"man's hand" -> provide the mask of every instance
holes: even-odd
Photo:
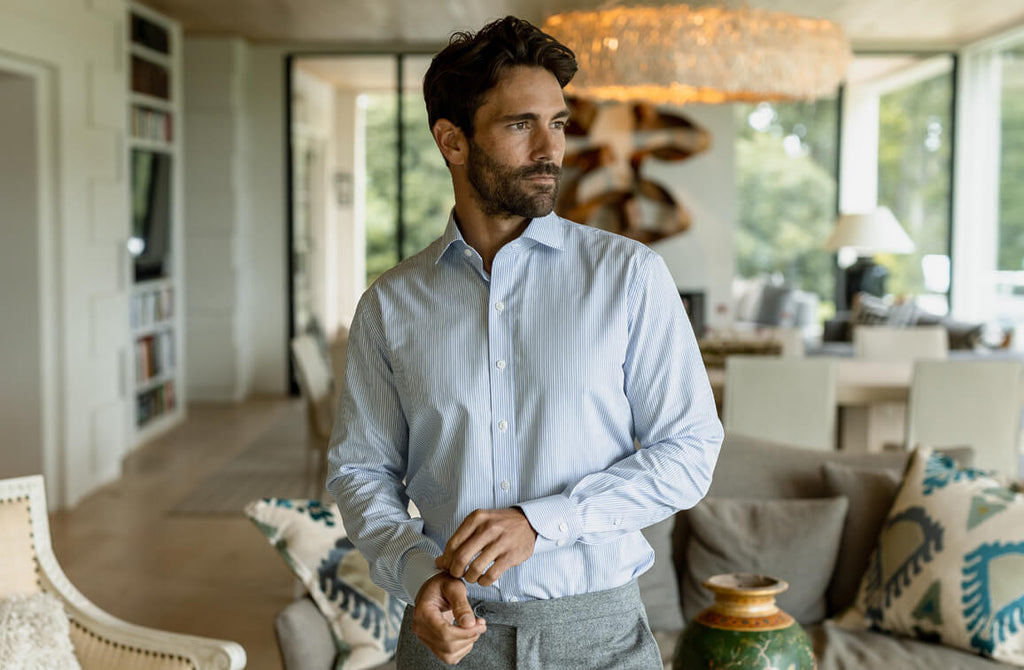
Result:
[[[492,510],[476,510],[467,517],[446,544],[443,554],[435,560],[435,565],[454,577],[478,583],[482,586],[491,586],[509,568],[522,563],[533,555],[537,534],[522,511],[516,508]]]
[[[416,597],[412,630],[423,643],[442,661],[449,664],[455,664],[470,652],[475,642],[487,630],[485,621],[475,616],[467,598],[465,583],[444,573],[439,573],[425,582]]]

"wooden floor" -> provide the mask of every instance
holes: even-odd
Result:
[[[272,626],[275,615],[293,599],[295,583],[288,568],[262,535],[245,516],[209,516],[172,514],[167,511],[203,479],[241,451],[269,427],[282,422],[294,422],[299,429],[304,418],[298,399],[258,398],[236,405],[191,405],[186,422],[159,439],[135,451],[126,459],[123,478],[84,499],[74,510],[50,515],[52,538],[57,559],[69,577],[84,595],[110,614],[130,622],[168,630],[235,641],[247,650],[249,670],[281,670],[281,663]]]

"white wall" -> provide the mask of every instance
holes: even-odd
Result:
[[[736,221],[734,155],[735,132],[732,107],[728,105],[695,105],[683,108],[681,112],[711,133],[711,148],[682,162],[654,163],[646,173],[668,188],[678,202],[683,204],[691,214],[693,226],[686,232],[651,246],[662,255],[680,290],[705,290],[705,322],[707,326],[721,328],[731,325],[731,284],[734,272],[733,229]]]
[[[185,266],[188,279],[185,302],[188,396],[197,401],[241,401],[251,392],[253,372],[250,325],[251,287],[245,278],[251,266],[251,243],[246,126],[244,120],[246,85],[246,45],[238,39],[188,38],[184,44],[185,157],[188,167],[185,180]]]
[[[117,477],[127,444],[128,404],[125,392],[128,357],[128,267],[125,245],[129,230],[125,170],[126,91],[125,58],[125,4],[120,0],[8,0],[0,6],[0,43],[4,57],[33,64],[52,74],[54,110],[48,135],[52,142],[55,197],[52,247],[40,246],[43,271],[56,280],[42,300],[56,306],[51,314],[44,313],[43,327],[53,334],[53,355],[43,364],[49,371],[44,380],[56,384],[54,401],[44,408],[45,430],[54,435],[56,462],[47,482],[52,502],[70,506],[98,486]]]
[[[288,326],[286,265],[287,261],[287,225],[285,181],[284,90],[284,48],[250,45],[246,52],[246,102],[244,111],[249,193],[250,237],[248,263],[242,269],[242,278],[255,296],[249,318],[248,331],[253,355],[253,391],[263,393],[287,393],[287,346]]]
[[[337,265],[333,269],[338,282],[335,296],[337,325],[350,326],[358,300],[365,288],[366,278],[365,253],[358,253],[366,248],[365,225],[365,216],[357,216],[357,201],[363,198],[363,193],[357,188],[355,178],[357,171],[365,169],[365,137],[359,124],[363,116],[357,106],[357,93],[349,90],[337,90],[335,98],[335,157],[337,170],[348,174],[352,181],[352,201],[346,204],[338,204],[335,209],[337,232],[333,256],[337,259]]]

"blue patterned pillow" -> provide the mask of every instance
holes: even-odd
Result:
[[[325,506],[317,500],[269,498],[252,502],[246,508],[246,513],[279,552],[309,593],[330,624],[339,653],[334,670],[359,670],[376,667],[388,661],[394,654],[405,603],[391,596],[371,581],[367,561],[347,538],[336,505]]]
[[[880,533],[878,543],[862,582],[854,611],[844,616],[844,624],[859,619],[872,629],[910,636],[970,651],[1007,663],[1024,666],[1024,495],[983,471],[957,467],[952,458],[921,448],[914,453],[900,489]]]

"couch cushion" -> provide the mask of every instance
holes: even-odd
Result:
[[[876,632],[847,630],[826,621],[821,625],[809,627],[807,631],[812,640],[819,663],[818,670],[862,670],[890,668],[896,670],[996,670],[1007,666],[966,652],[935,644]]]
[[[847,622],[859,613],[874,628],[937,642],[1019,665],[1024,662],[1024,496],[979,470],[959,468],[951,458],[923,448],[915,451],[861,584],[854,615],[843,617]]]
[[[797,500],[707,499],[694,508],[689,516],[691,533],[687,554],[687,570],[683,577],[684,615],[689,621],[713,602],[713,595],[701,585],[707,578],[718,574],[744,572],[768,575],[788,581],[789,589],[777,597],[778,606],[802,623],[818,622],[826,616],[825,593],[831,577],[846,515],[847,500],[840,498]]]
[[[684,625],[672,556],[672,542],[671,538],[674,521],[673,516],[642,530],[643,534],[655,553],[655,561],[653,566],[639,577],[638,585],[652,631],[678,631]]]
[[[325,506],[316,500],[271,498],[254,501],[246,506],[246,513],[278,551],[306,589],[329,624],[334,635],[338,654],[337,670],[359,670],[378,666],[393,657],[405,604],[391,596],[371,581],[367,561],[347,538],[336,505]]]
[[[870,556],[875,547],[879,533],[897,492],[900,480],[899,476],[894,470],[851,466],[835,463],[826,463],[823,467],[823,474],[832,495],[845,497],[850,501],[833,577],[827,592],[828,612],[832,614],[840,612],[853,604],[862,577],[867,567]]]
[[[807,449],[783,445],[746,436],[727,434],[722,445],[709,493],[709,497],[771,499],[824,498],[832,495],[822,473],[822,466],[829,462],[884,468],[902,472],[908,455],[902,452],[874,453],[853,453]],[[677,514],[672,537],[672,555],[680,593],[679,597],[685,611],[685,595],[682,589],[682,576],[686,574],[686,554],[689,538],[689,509]]]

